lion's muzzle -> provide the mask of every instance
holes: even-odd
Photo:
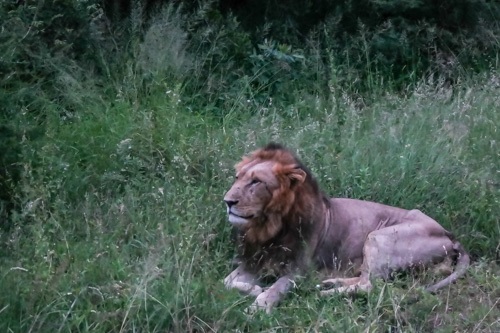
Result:
[[[248,218],[242,217],[233,213],[229,212],[228,217],[229,221],[233,226],[237,227],[241,227],[247,224],[248,222]]]

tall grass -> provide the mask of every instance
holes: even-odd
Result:
[[[418,81],[415,86],[399,92],[387,91],[375,73],[371,80],[373,87],[367,97],[348,87],[332,84],[329,90],[311,88],[301,71],[319,71],[318,62],[316,68],[286,47],[272,44],[260,54],[246,55],[257,68],[253,76],[242,76],[236,83],[224,81],[217,90],[217,82],[237,65],[223,61],[209,65],[206,58],[198,58],[184,35],[182,14],[171,8],[162,13],[145,35],[126,46],[129,54],[121,64],[105,63],[107,68],[124,70],[102,78],[75,65],[59,65],[55,85],[60,99],[45,98],[45,91],[34,97],[40,109],[14,117],[18,128],[29,128],[18,141],[20,176],[14,191],[18,208],[9,213],[9,227],[0,227],[0,329],[7,332],[164,331],[184,332],[239,331],[408,331],[500,331],[498,245],[500,235],[499,116],[500,99],[498,67],[483,76],[464,75],[453,87],[431,75]],[[464,279],[436,295],[421,293],[420,286],[430,282],[430,275],[398,277],[391,283],[377,282],[372,293],[351,297],[343,295],[321,298],[313,287],[317,283],[314,273],[297,281],[298,286],[270,316],[260,313],[248,317],[244,311],[252,299],[224,289],[221,280],[230,272],[235,250],[221,198],[233,180],[233,165],[244,154],[271,140],[282,142],[297,152],[317,177],[323,189],[332,196],[359,198],[425,211],[454,233],[476,260]],[[222,29],[211,39],[211,53],[228,41]],[[207,81],[200,86],[192,70],[208,71]],[[170,47],[151,47],[156,39],[166,40]],[[333,66],[329,74],[331,84],[336,76]],[[420,301],[412,303],[414,294],[420,294]],[[285,98],[278,93],[287,88]]]

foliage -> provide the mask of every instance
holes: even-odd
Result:
[[[2,2],[0,9],[1,30],[0,35],[0,97],[2,101],[0,105],[0,126],[2,140],[0,146],[0,161],[2,166],[0,172],[0,219],[6,218],[8,211],[15,208],[15,185],[19,179],[21,165],[18,161],[23,154],[20,140],[37,139],[45,130],[44,120],[47,116],[46,111],[57,103],[62,117],[71,112],[71,103],[65,103],[67,96],[61,92],[61,87],[68,84],[77,84],[77,80],[65,73],[65,69],[71,70],[71,75],[77,75],[74,64],[77,62],[90,68],[97,62],[93,55],[92,20],[97,14],[98,10],[93,0],[80,0],[78,1],[54,1],[49,4],[42,1],[27,1],[23,2],[11,1]],[[2,226],[10,224],[6,222]]]
[[[335,42],[334,23],[319,22],[302,37],[307,41],[278,38],[265,24],[261,26],[264,38],[256,39],[245,23],[240,24],[238,10],[231,16],[223,10],[227,2],[157,6],[133,3],[128,14],[104,16],[98,2],[85,1],[3,2],[0,8],[0,122],[0,201],[0,331],[15,331],[167,331],[171,332],[234,331],[498,331],[500,276],[498,261],[500,201],[498,140],[500,75],[498,64],[479,74],[465,64],[452,82],[440,69],[421,78],[416,67],[409,69],[413,82],[397,90],[387,86],[400,78],[381,75],[373,48],[377,26],[365,23],[366,33],[344,48]],[[466,277],[436,295],[425,294],[418,288],[438,278],[429,274],[398,276],[388,284],[378,280],[372,292],[354,297],[342,295],[321,299],[314,287],[317,277],[313,275],[297,279],[298,288],[269,317],[261,312],[249,317],[244,311],[252,299],[224,289],[221,280],[231,269],[234,247],[221,199],[232,180],[234,163],[245,153],[271,140],[282,142],[297,152],[317,177],[323,189],[332,196],[360,198],[408,208],[418,208],[437,219],[463,243],[475,260]],[[405,1],[393,9],[394,2],[376,1],[368,7],[396,11],[428,3]],[[349,62],[353,54],[363,51],[368,71],[360,73],[360,62]],[[392,45],[404,51],[406,45],[396,41]],[[359,90],[360,79],[369,89]],[[155,15],[148,14],[148,8],[157,8]],[[479,55],[481,48],[468,48]],[[334,14],[325,11],[325,21]],[[421,25],[431,28],[431,20]]]
[[[407,0],[403,1],[397,0],[332,1],[321,0],[281,2],[257,0],[239,2],[221,1],[221,10],[233,10],[255,42],[272,38],[295,47],[306,44],[308,39],[319,38],[323,49],[330,49],[336,60],[335,64],[343,70],[347,81],[357,80],[356,89],[373,89],[370,79],[376,75],[400,88],[412,83],[424,73],[438,72],[453,82],[464,68],[483,70],[496,61],[500,12],[498,3],[486,1],[464,0],[457,1]],[[354,76],[346,71],[354,70]]]

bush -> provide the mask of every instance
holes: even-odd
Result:
[[[479,71],[486,70],[494,63],[499,47],[498,41],[500,12],[500,5],[496,2],[468,0],[454,1],[411,0],[403,1],[384,0],[347,1],[289,1],[281,3],[262,1],[241,2],[221,1],[221,9],[234,12],[246,30],[250,32],[254,43],[261,43],[265,38],[278,40],[282,43],[301,48],[312,38],[321,38],[321,49],[333,52],[335,64],[342,72],[347,82],[339,82],[352,87],[352,81],[357,80],[356,89],[371,89],[373,79],[393,84],[395,88],[401,89],[419,79],[423,74],[434,73],[445,76],[448,80],[453,81],[467,68]],[[328,52],[323,54],[324,59],[328,59]]]
[[[2,144],[0,158],[3,167],[0,173],[0,218],[5,218],[11,210],[15,208],[14,191],[21,171],[23,155],[21,142],[27,140],[37,140],[45,130],[48,103],[58,103],[61,110],[65,109],[63,98],[55,83],[60,79],[65,67],[74,67],[77,62],[92,69],[96,61],[93,50],[93,42],[90,23],[97,13],[97,8],[93,0],[72,1],[54,1],[50,3],[35,1],[18,2],[14,1],[4,1],[0,8],[1,31],[0,36],[0,96],[2,100],[0,107],[0,120],[2,124]],[[62,118],[65,111],[59,111]]]

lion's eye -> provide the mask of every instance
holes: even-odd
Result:
[[[253,179],[250,184],[250,185],[254,185],[259,183],[262,182],[258,179]]]

